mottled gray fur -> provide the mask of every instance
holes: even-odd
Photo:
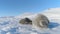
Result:
[[[32,21],[32,25],[35,26],[42,28],[47,28],[49,23],[49,21],[47,17],[45,15],[41,14],[38,14],[34,17],[36,18]]]

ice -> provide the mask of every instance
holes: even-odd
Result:
[[[46,15],[50,21],[50,22],[48,26],[48,29],[45,29],[43,30],[43,29],[41,29],[39,30],[39,29],[32,28],[32,25],[24,25],[19,23],[19,21],[21,17],[20,16],[14,16],[14,17],[2,17],[0,18],[0,34],[60,34],[60,16],[59,16],[60,14],[59,14],[60,9],[58,9],[56,8],[56,10],[53,8],[53,9],[45,10],[45,12],[42,12],[42,14]],[[24,18],[26,14],[26,17],[30,18],[30,19],[34,19],[34,17],[36,14],[31,14],[31,15],[29,14],[29,15],[27,15],[29,13],[25,14],[25,15],[24,14],[22,18]],[[52,11],[55,11],[55,12],[52,12]],[[58,11],[58,13],[56,13]],[[48,12],[49,11],[49,12]],[[30,15],[30,16],[29,15]]]
[[[7,21],[9,20],[5,21],[7,22],[3,21],[2,22],[0,25],[1,29],[0,27],[0,33],[3,34],[55,34],[55,31],[57,34],[59,32],[56,27],[60,28],[58,26],[60,25],[57,23],[51,22],[49,26],[49,28],[52,30],[42,30],[44,31],[38,30],[33,29],[35,30],[33,30],[31,25],[25,25],[19,24],[17,20],[16,19],[12,21],[11,20]],[[4,25],[1,25],[2,24]],[[56,32],[56,31],[57,31],[58,32]]]
[[[46,29],[46,30],[35,30],[35,29],[33,29],[31,25],[23,25],[18,23],[18,21],[15,19],[15,20],[13,19],[12,21],[11,20],[7,20],[6,22],[5,21],[2,21],[2,23],[1,23],[0,25],[1,28],[0,28],[0,32],[1,34],[56,34],[57,33],[59,34],[60,31],[59,30],[60,27],[59,27],[59,24],[58,23],[52,22],[49,24],[49,28],[50,28],[49,30]],[[1,24],[3,24],[2,26]],[[50,30],[51,29],[51,30]]]

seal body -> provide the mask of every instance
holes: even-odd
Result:
[[[21,19],[19,23],[24,24],[32,24],[32,20],[31,20],[28,18],[23,18],[25,19]]]
[[[37,14],[35,17],[35,18],[32,22],[33,27],[44,28],[48,28],[49,21],[47,17],[45,15],[41,14]]]

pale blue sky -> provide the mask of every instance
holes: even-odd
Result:
[[[3,16],[16,16],[25,12],[31,12],[36,13],[44,10],[50,8],[55,8],[60,7],[60,0],[0,0],[0,17]]]

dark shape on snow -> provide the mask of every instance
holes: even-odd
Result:
[[[32,24],[32,20],[31,20],[28,18],[23,18],[25,19],[21,19],[19,23],[24,24]]]

